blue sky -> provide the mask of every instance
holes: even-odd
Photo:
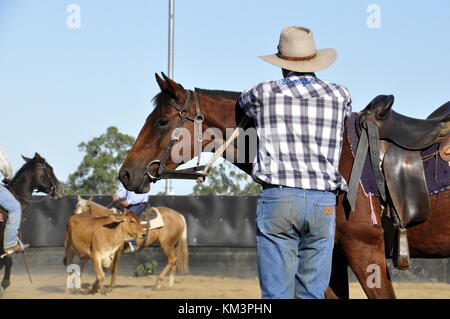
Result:
[[[168,1],[135,0],[131,1],[93,0],[0,0],[0,109],[2,118],[0,144],[8,153],[16,170],[23,164],[20,155],[32,156],[37,150],[52,164],[58,177],[63,180],[76,169],[82,158],[77,145],[105,132],[107,127],[113,125],[125,133],[136,137],[152,107],[151,98],[159,91],[153,76],[155,72],[167,71],[167,43]],[[281,78],[279,69],[258,59],[258,55],[274,53],[281,28],[292,25],[308,26],[313,30],[318,48],[334,47],[338,53],[337,64],[317,74],[323,79],[339,83],[349,88],[353,97],[353,109],[358,112],[377,94],[394,94],[396,98],[395,110],[413,117],[425,117],[450,98],[450,62],[447,57],[450,50],[450,2],[445,0],[415,1],[367,1],[361,0],[331,1],[313,1],[223,0],[217,1],[195,0],[189,1],[175,0],[175,55],[174,78],[188,88],[195,87],[241,91],[261,81]],[[81,29],[68,29],[66,7],[73,2],[81,7]],[[377,3],[381,10],[381,29],[367,28],[367,6]],[[174,181],[175,194],[191,193],[194,181]],[[159,181],[153,188],[152,193],[162,190],[164,183]]]

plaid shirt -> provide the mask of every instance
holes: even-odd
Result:
[[[348,90],[342,86],[320,80],[314,74],[302,75],[291,72],[285,79],[260,83],[254,87],[243,92],[240,98],[239,103],[246,115],[255,120],[259,144],[257,155],[253,167],[252,177],[257,181],[272,184],[306,189],[332,191],[339,189],[346,191],[348,186],[338,170],[339,161],[342,148],[344,121],[351,112],[351,97]]]

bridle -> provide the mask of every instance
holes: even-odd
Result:
[[[54,197],[52,196],[56,195],[62,198],[64,194],[59,194],[58,189],[58,187],[54,185],[52,179],[47,171],[47,164],[45,163],[43,164],[38,162],[37,164],[40,170],[43,170],[47,178],[50,182],[51,185],[49,193],[45,192],[46,194],[44,197],[38,200],[32,200],[24,198],[16,194],[12,188],[9,180],[3,180],[3,181],[5,185],[12,194],[19,200],[21,200],[28,203],[37,203],[45,200],[49,197]]]
[[[203,136],[202,126],[205,119],[201,111],[198,96],[195,91],[185,90],[186,94],[186,99],[183,107],[173,101],[169,103],[177,109],[180,118],[175,129],[173,130],[170,141],[163,151],[160,159],[151,161],[146,167],[146,174],[150,179],[151,181],[155,182],[160,179],[166,178],[175,179],[197,179],[202,177],[204,178],[207,174],[201,171],[205,169],[205,165],[200,165],[203,139],[202,134]],[[186,120],[192,121],[194,124],[194,138],[197,144],[198,156],[197,165],[193,167],[179,170],[166,169],[166,162],[170,154],[173,147],[177,141],[179,141],[180,134]],[[196,113],[194,117],[189,115],[189,111],[191,96],[194,96],[195,111]],[[149,171],[150,167],[155,164],[159,165],[156,177],[151,175]]]
[[[205,118],[201,112],[200,105],[196,91],[186,90],[186,100],[184,106],[181,106],[172,100],[170,104],[177,109],[180,117],[177,126],[172,133],[171,138],[160,159],[151,161],[146,167],[146,175],[150,178],[151,182],[155,182],[160,179],[196,179],[198,183],[203,182],[208,174],[212,165],[225,151],[228,146],[239,136],[241,128],[245,127],[249,120],[249,118],[245,116],[241,119],[233,133],[216,151],[206,165],[200,165],[203,140],[202,133],[203,135],[202,126]],[[198,154],[197,165],[193,167],[179,170],[174,170],[166,169],[166,161],[174,145],[179,139],[181,130],[186,120],[192,121],[194,124],[194,138],[196,141]],[[191,95],[193,95],[196,115],[192,117],[188,115],[190,103]],[[159,166],[156,177],[150,174],[149,169],[153,164],[158,164]]]
[[[47,193],[47,196],[52,196],[56,195],[62,198],[63,196],[63,194],[59,194],[58,189],[58,187],[54,185],[52,177],[50,175],[47,170],[48,166],[48,164],[47,163],[41,164],[43,163],[38,163],[38,165],[44,172],[51,185],[50,190],[51,191]]]

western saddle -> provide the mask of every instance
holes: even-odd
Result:
[[[356,123],[356,128],[360,137],[349,183],[349,191],[347,195],[352,211],[355,211],[356,196],[364,162],[368,151],[377,185],[385,209],[389,209],[395,231],[393,247],[393,256],[394,266],[399,269],[409,269],[409,252],[406,229],[407,227],[423,223],[431,213],[431,208],[428,189],[426,183],[421,151],[439,142],[439,156],[446,161],[450,161],[450,101],[443,105],[435,111],[425,120],[412,118],[399,114],[392,110],[394,99],[393,95],[379,95],[371,101],[367,107],[359,113]]]

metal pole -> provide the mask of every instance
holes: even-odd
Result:
[[[169,27],[168,50],[168,75],[172,80],[173,78],[174,53],[174,0],[169,0]],[[166,195],[169,195],[173,194],[172,187],[172,180],[170,179],[166,179],[165,184],[165,191]]]

